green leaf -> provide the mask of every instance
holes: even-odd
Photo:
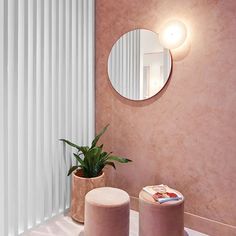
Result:
[[[74,171],[80,167],[81,166],[72,166],[69,170],[67,176],[68,176]]]
[[[107,156],[108,153],[106,152],[102,152],[100,156],[100,158]]]
[[[94,139],[91,145],[91,147],[85,146],[79,146],[65,139],[60,139],[60,141],[62,141],[71,146],[77,149],[73,154],[76,159],[78,163],[74,166],[72,166],[68,172],[68,176],[74,171],[78,168],[81,168],[83,172],[83,175],[85,178],[96,177],[102,172],[103,168],[107,165],[109,165],[116,169],[115,163],[114,162],[116,161],[122,163],[127,163],[131,161],[129,159],[116,156],[113,156],[112,153],[103,152],[102,150],[103,148],[103,144],[97,146],[97,143],[101,137],[107,129],[109,125],[108,125],[102,129],[100,133],[98,133]]]
[[[77,148],[79,151],[81,148],[81,147],[65,139],[59,139],[59,140],[64,142],[73,147]]]
[[[82,146],[81,145],[80,150],[85,156],[86,154],[89,150],[90,148],[87,146]]]
[[[116,161],[122,163],[126,163],[131,162],[133,161],[129,159],[116,156],[109,156],[107,160]]]
[[[107,162],[109,161],[105,162],[105,165],[109,165],[113,167],[115,170],[116,168],[116,167],[114,163],[112,162]]]
[[[96,165],[99,161],[99,158],[102,151],[100,147],[94,147],[90,149],[89,149],[84,158],[84,163],[88,165],[88,169],[92,172],[94,171]]]
[[[105,132],[107,129],[109,125],[110,124],[107,125],[101,130],[99,134],[98,133],[92,142],[92,144],[91,148],[95,147],[97,143],[100,138]]]
[[[95,177],[99,176],[102,171],[103,167],[104,169],[104,164],[103,166],[95,166],[95,167],[91,173],[92,178],[93,177]]]
[[[103,163],[108,160],[109,157],[112,152],[108,153],[106,152],[102,152],[104,153],[101,153],[100,157],[99,160],[100,158],[99,162],[102,163]]]
[[[88,178],[89,178],[89,171],[86,166],[83,166],[81,167],[83,171],[83,177]]]
[[[80,157],[80,156],[74,153],[73,153],[77,161],[83,166],[84,166],[84,162]]]

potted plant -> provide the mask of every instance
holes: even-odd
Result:
[[[116,169],[114,161],[122,163],[127,163],[131,161],[131,160],[117,156],[115,156],[110,153],[103,151],[103,144],[98,146],[97,147],[97,142],[107,129],[109,125],[107,125],[97,134],[92,142],[91,147],[85,146],[80,146],[69,141],[65,139],[59,139],[77,150],[73,154],[76,159],[78,164],[70,168],[68,172],[68,176],[72,174],[72,183],[71,206],[70,212],[72,218],[77,221],[83,223],[84,221],[84,205],[85,195],[92,189],[105,186],[105,178],[103,170],[105,166],[109,165]]]

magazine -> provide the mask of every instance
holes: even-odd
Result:
[[[170,201],[175,201],[182,200],[182,196],[178,195],[178,193],[177,192],[166,185],[160,184],[162,185],[148,186],[144,187],[143,190],[153,197],[153,199],[161,204],[162,203]]]

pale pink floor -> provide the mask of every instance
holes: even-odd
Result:
[[[35,229],[23,234],[22,236],[83,236],[83,230],[84,226],[82,224],[78,224],[71,220],[72,219],[68,216],[60,215],[56,217],[55,217],[51,220],[50,220],[46,223],[41,225],[36,228]],[[130,219],[130,236],[138,236],[138,212],[134,211],[131,210]],[[185,236],[206,236],[206,234],[204,234],[185,228]]]

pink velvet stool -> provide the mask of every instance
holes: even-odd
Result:
[[[130,199],[128,194],[124,191],[120,189],[108,187],[100,187],[102,188],[97,188],[87,193],[85,197],[85,219],[84,236],[129,236],[129,223]]]
[[[139,195],[139,236],[184,236],[184,197],[182,197],[182,200],[166,202],[161,204],[155,201],[149,194],[142,190]],[[179,195],[183,196],[182,194],[176,191]]]

